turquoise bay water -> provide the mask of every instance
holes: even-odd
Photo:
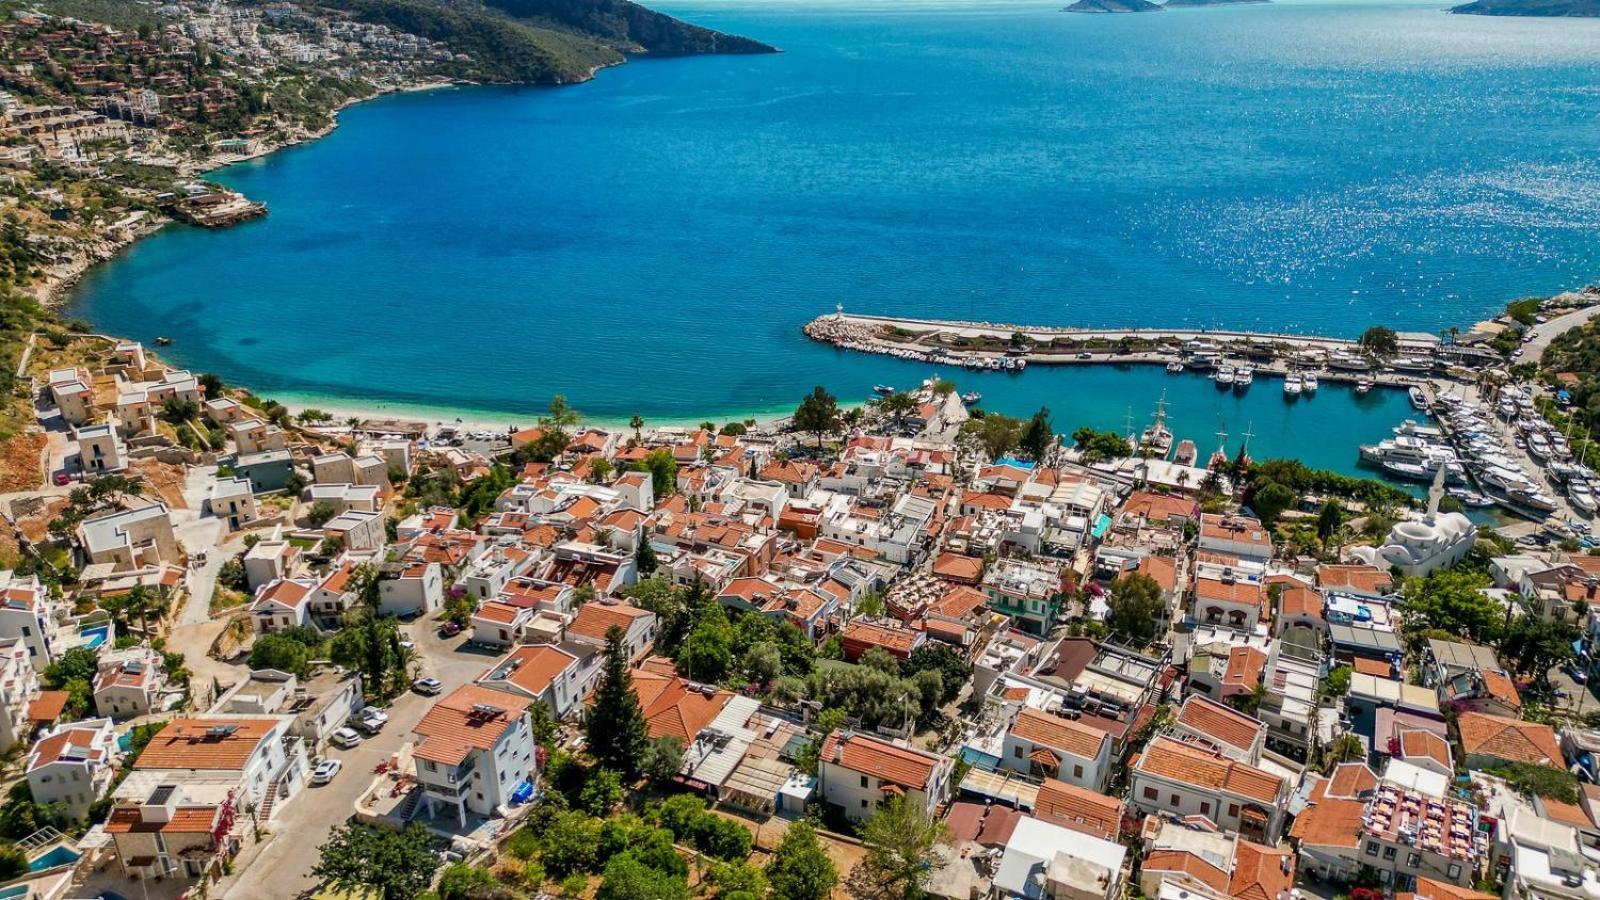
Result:
[[[558,391],[595,419],[699,420],[784,411],[817,382],[852,400],[880,381],[910,387],[928,367],[837,352],[805,341],[798,326],[838,302],[855,311],[1061,324],[1234,326],[1351,335],[1376,322],[1421,331],[1467,324],[1518,295],[1573,287],[1600,273],[1600,21],[1449,17],[1437,3],[1306,0],[1123,17],[1060,14],[1061,3],[687,0],[663,7],[691,20],[780,44],[784,55],[637,61],[568,89],[469,88],[387,98],[349,110],[331,138],[222,172],[221,179],[270,205],[269,218],[220,232],[170,228],[85,279],[75,309],[104,330],[147,340],[172,334],[171,358],[288,399],[472,412],[524,422]],[[1166,389],[1177,432],[1209,451],[1221,426],[1236,435],[1253,423],[1257,455],[1295,451],[1310,463],[1353,470],[1356,444],[1382,435],[1408,411],[1403,397],[1325,387],[1318,398],[1284,403],[1277,381],[1263,379],[1243,399],[1156,369],[1035,369],[1021,376],[957,374],[991,408],[1022,414],[1047,404],[1059,428],[1143,421]]]

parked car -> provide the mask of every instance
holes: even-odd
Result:
[[[328,759],[318,764],[313,771],[310,782],[314,785],[323,785],[329,783],[339,772],[342,768],[342,761],[334,759]]]
[[[349,749],[360,743],[361,737],[359,733],[350,727],[343,727],[336,730],[330,737],[330,743],[342,748]]]
[[[460,624],[452,620],[445,622],[440,629],[441,635],[445,637],[452,637],[460,633],[462,629]]]
[[[65,471],[54,473],[53,480],[54,484],[58,486],[64,486],[70,483],[70,477]]]
[[[389,717],[380,707],[369,705],[359,711],[358,714],[362,719],[374,719],[383,724],[387,724]]]
[[[1581,685],[1587,683],[1588,677],[1587,672],[1575,664],[1569,664],[1564,667],[1566,672],[1574,682]]]
[[[412,689],[417,693],[430,696],[439,694],[442,690],[442,684],[438,679],[431,677],[423,677],[415,680],[412,684]]]

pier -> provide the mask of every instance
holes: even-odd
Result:
[[[1298,371],[1316,371],[1321,379],[1405,389],[1422,382],[1435,368],[1441,343],[1433,335],[1399,335],[1399,356],[1376,366],[1354,339],[1231,330],[1128,328],[1103,329],[1039,326],[851,314],[838,310],[810,321],[803,329],[809,338],[846,350],[974,369],[1021,371],[1029,365],[1170,365],[1176,362],[1190,369],[1208,369],[1220,364],[1249,363],[1255,374],[1283,377]]]

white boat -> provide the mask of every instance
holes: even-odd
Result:
[[[1571,481],[1568,486],[1568,496],[1571,504],[1575,510],[1586,517],[1594,516],[1600,503],[1597,503],[1596,495],[1590,485],[1584,481]]]
[[[1233,385],[1235,390],[1242,391],[1247,390],[1253,382],[1254,372],[1252,368],[1248,366],[1242,366],[1236,370]]]
[[[1235,371],[1232,366],[1222,365],[1215,371],[1214,380],[1218,386],[1228,386],[1232,385],[1235,379]]]
[[[1551,453],[1551,446],[1549,440],[1544,434],[1534,431],[1527,434],[1527,448],[1530,455],[1540,462],[1549,460]]]
[[[873,389],[875,393],[882,395],[888,395],[896,393],[896,389],[890,385],[882,384],[876,384]]]
[[[1357,381],[1356,392],[1359,395],[1364,395],[1371,391],[1374,385],[1371,380],[1363,378]]]
[[[1184,364],[1180,361],[1175,360],[1168,363],[1165,368],[1168,373],[1174,374],[1181,373],[1184,369]]]
[[[1165,398],[1164,393],[1159,400],[1152,424],[1142,434],[1140,440],[1141,447],[1146,449],[1153,457],[1165,459],[1172,447],[1173,435],[1165,424]]]
[[[1490,497],[1466,487],[1452,487],[1447,489],[1448,493],[1466,506],[1476,508],[1491,506],[1494,502]]]
[[[1428,410],[1429,404],[1425,391],[1419,386],[1411,386],[1408,392],[1410,401],[1414,408],[1424,411]]]
[[[1536,488],[1519,488],[1507,490],[1507,496],[1514,504],[1537,512],[1548,513],[1556,511],[1558,504],[1554,498]]]
[[[1310,394],[1316,392],[1318,388],[1318,378],[1315,373],[1307,372],[1302,377],[1302,384],[1304,393]]]
[[[964,403],[969,405],[978,403],[982,399],[982,395],[976,391],[970,391],[961,395],[961,399]]]
[[[1303,391],[1303,383],[1301,375],[1297,373],[1290,373],[1285,377],[1283,388],[1285,395],[1291,397],[1298,397]]]
[[[1174,457],[1174,463],[1183,466],[1194,466],[1197,460],[1198,453],[1197,448],[1193,441],[1186,439],[1179,442]]]

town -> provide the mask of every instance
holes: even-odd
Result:
[[[1600,710],[1587,689],[1600,594],[1600,558],[1585,534],[1466,516],[1438,465],[1424,495],[1279,459],[1254,460],[1239,437],[1207,458],[1179,452],[1160,418],[1128,435],[988,412],[941,376],[851,408],[819,386],[782,421],[597,427],[557,396],[536,423],[502,432],[290,409],[209,376],[173,368],[137,342],[45,329],[31,336],[16,377],[35,420],[8,442],[0,654],[0,741],[8,787],[0,818],[2,897],[884,897],[1275,900],[1292,898],[1586,898],[1600,849]],[[1558,367],[1593,356],[1600,330],[1570,295],[1525,313],[1547,324],[1542,359]],[[1594,379],[1507,359],[1494,369],[1525,393],[1588,409]],[[1455,370],[1464,387],[1483,384],[1483,371]]]

